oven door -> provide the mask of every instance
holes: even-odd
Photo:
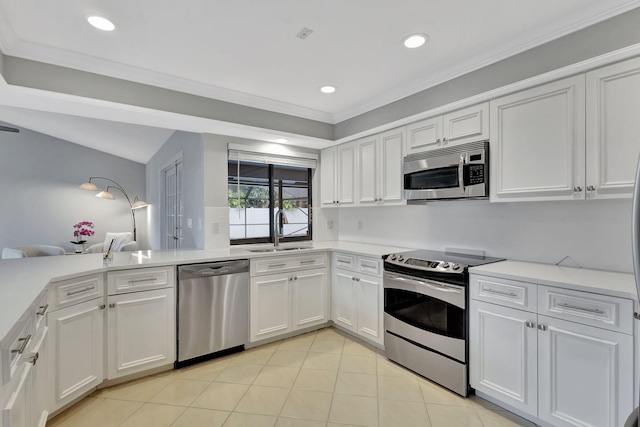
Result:
[[[384,321],[385,331],[409,341],[464,363],[466,359],[466,338],[467,334],[466,317],[466,290],[464,286],[453,285],[391,272],[384,272]]]

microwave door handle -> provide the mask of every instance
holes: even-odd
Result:
[[[458,168],[459,185],[460,189],[463,194],[465,193],[464,177],[464,173],[465,155],[460,153]]]

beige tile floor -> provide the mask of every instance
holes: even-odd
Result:
[[[532,426],[535,425],[477,397],[464,399],[387,360],[379,351],[333,328],[321,330],[186,368],[167,372],[99,390],[49,421],[47,427],[153,426],[192,427],[275,426],[279,427],[334,426],[356,425],[361,426],[481,427]]]

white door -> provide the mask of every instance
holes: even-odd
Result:
[[[108,332],[108,379],[112,379],[153,368],[170,364],[175,360],[175,300],[173,287],[159,290],[132,293],[112,296],[108,296],[107,320]]]
[[[292,282],[291,297],[292,305],[292,324],[294,329],[302,328],[316,324],[320,324],[327,321],[327,303],[328,299],[327,278],[326,268],[296,272]]]
[[[432,118],[431,118],[407,125],[406,129],[407,137],[406,149],[405,152],[407,155],[434,149],[442,147],[442,116],[437,116]]]
[[[379,152],[378,156],[380,173],[378,173],[378,196],[383,204],[391,204],[403,202],[403,155],[406,136],[405,127],[396,129],[383,133],[379,137]]]
[[[347,144],[338,145],[337,152],[338,177],[337,186],[337,197],[340,205],[353,205],[355,201],[356,153],[354,142]]]
[[[375,135],[356,142],[358,173],[357,179],[358,187],[357,198],[358,196],[358,203],[364,205],[378,203],[378,177],[382,171],[379,170],[378,163],[378,139]]]
[[[586,136],[587,146],[587,198],[611,198],[632,197],[637,161],[640,151],[640,119],[640,58],[630,60],[586,73],[587,95],[587,132]]]
[[[104,310],[103,299],[99,298],[49,313],[48,318],[49,331],[51,339],[50,344],[50,363],[53,382],[49,390],[53,395],[53,412],[100,384],[103,379],[103,334]]]
[[[489,139],[489,103],[484,103],[448,113],[443,116],[443,146],[453,146],[465,143]]]
[[[332,284],[332,320],[337,324],[347,329],[355,332],[357,319],[356,314],[357,306],[355,281],[353,275],[347,272],[336,270]]]
[[[633,336],[543,316],[539,316],[539,323],[544,330],[538,332],[539,348],[539,369],[538,373],[539,395],[539,418],[556,426],[583,426],[616,427],[621,426],[634,407],[633,394]]]
[[[182,234],[183,208],[183,191],[182,187],[183,171],[183,165],[182,160],[180,160],[162,171],[163,179],[164,196],[163,203],[163,240],[162,249],[177,249],[181,248]]]
[[[470,383],[473,388],[531,415],[537,416],[537,335],[536,314],[483,302],[472,300],[470,304],[469,364],[470,374]]]
[[[289,273],[277,274],[251,278],[250,285],[250,338],[252,342],[282,334],[291,330],[290,315],[290,283],[293,278],[293,274]]]
[[[29,409],[31,424],[36,427],[44,427],[46,422],[49,411],[49,400],[48,391],[50,387],[47,365],[49,355],[48,352],[48,328],[45,326],[39,340],[31,350],[30,354],[32,367],[32,379],[30,382],[30,390],[26,393],[30,398],[31,408]]]
[[[3,427],[32,427],[33,423],[31,419],[30,407],[31,401],[30,391],[32,387],[33,376],[32,375],[32,364],[24,362],[20,362],[24,365],[19,371],[19,375],[15,377],[10,385],[14,386],[8,395],[6,403],[2,408],[0,420]]]
[[[380,319],[383,310],[379,298],[379,291],[382,287],[382,279],[377,277],[361,275],[356,278],[357,300],[357,330],[359,334],[375,342],[382,344],[383,340],[382,330],[380,328]]]
[[[320,187],[321,195],[321,202],[322,206],[337,206],[337,200],[336,190],[337,180],[337,147],[331,147],[321,151],[320,157],[321,189]]]
[[[491,202],[584,199],[585,161],[585,125],[584,76],[576,76],[506,96],[490,102],[491,166]]]

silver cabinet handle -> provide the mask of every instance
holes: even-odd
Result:
[[[542,331],[546,331],[547,329],[548,328],[544,325],[540,324],[538,325],[538,329]]]
[[[582,187],[580,186],[575,186],[574,188],[574,192],[582,192]]]
[[[560,303],[562,304],[558,304],[558,306],[575,310],[583,311],[596,314],[604,314],[604,311],[597,309],[592,309],[584,307],[577,306],[566,303]]]
[[[596,189],[596,187],[592,185],[588,185],[590,186],[587,186],[587,191],[595,191]]]
[[[510,292],[497,291],[497,290],[486,288],[488,289],[484,289],[484,292],[507,296],[514,297],[518,296],[517,295],[516,293]]]
[[[109,303],[109,308],[113,308],[117,306],[116,305],[115,303]]]
[[[287,266],[286,265],[285,263],[280,263],[282,264],[274,264],[268,265],[268,268],[275,268]]]
[[[360,279],[355,277],[352,277],[352,281],[360,281]]]
[[[69,296],[70,296],[82,293],[96,288],[92,287],[94,286],[90,286],[79,290],[67,292],[66,295]]]
[[[636,312],[634,312],[634,317],[636,320],[640,320],[640,313]]]
[[[98,308],[102,310],[106,308],[106,306],[107,305],[103,304],[98,307]]]
[[[143,282],[147,282],[151,281],[154,282],[158,279],[155,277],[149,277],[151,278],[133,279],[129,280],[128,283],[130,284],[134,284]]]
[[[37,351],[36,353],[30,356],[27,361],[28,363],[32,363],[34,367],[35,366],[37,361],[39,358],[39,354]]]
[[[444,138],[442,139],[444,144],[447,144],[448,140],[446,137],[442,137]]]
[[[31,334],[30,334],[25,337],[17,339],[21,344],[19,348],[11,350],[11,353],[15,353],[22,354],[31,338]]]
[[[525,323],[526,327],[531,328],[535,328],[536,324],[530,321],[526,321]]]
[[[316,260],[314,259],[310,260],[305,260],[300,262],[300,264],[312,264],[316,262]]]
[[[41,306],[39,308],[40,310],[36,312],[36,315],[43,316],[45,315],[48,309],[49,305],[50,304],[45,304],[47,305]]]
[[[440,144],[441,143],[441,139],[439,137],[436,141],[437,144]]]

